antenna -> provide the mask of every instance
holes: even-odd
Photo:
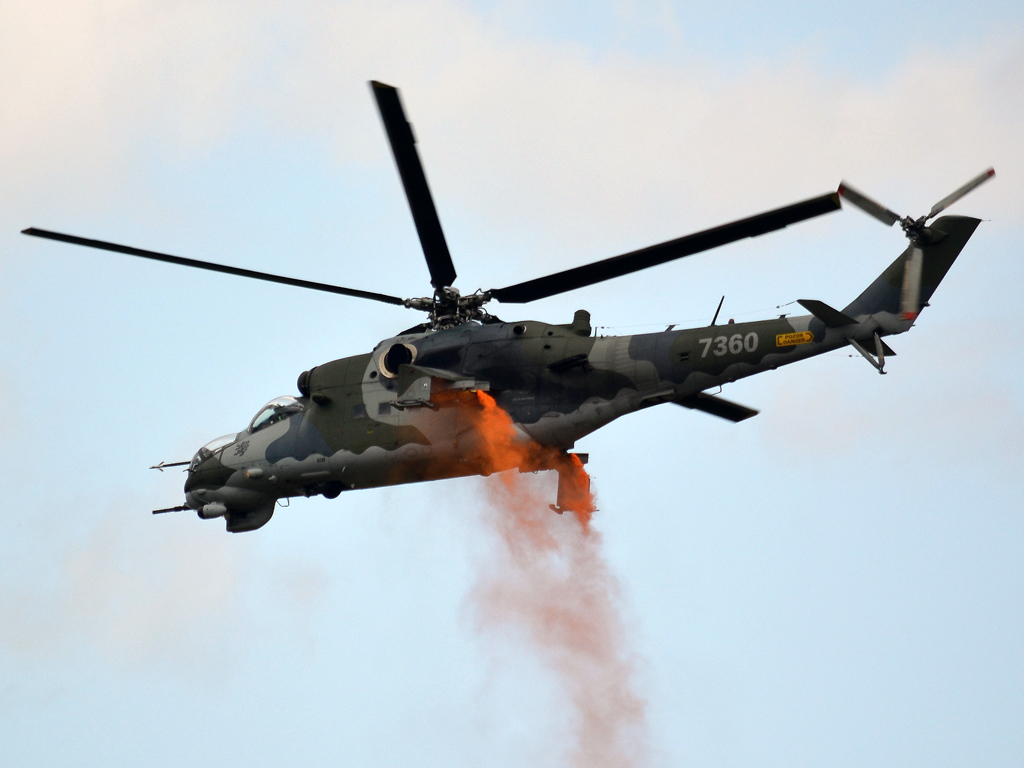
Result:
[[[718,317],[723,304],[725,296],[723,295],[720,301],[713,318],[710,325],[715,326]]]

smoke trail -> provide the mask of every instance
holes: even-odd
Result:
[[[479,393],[474,426],[482,438],[480,462],[498,472],[485,483],[489,502],[484,519],[495,532],[500,549],[481,574],[472,594],[482,631],[505,629],[521,631],[541,658],[555,674],[575,714],[575,736],[569,759],[573,767],[621,768],[645,762],[645,705],[632,688],[632,669],[626,653],[624,628],[617,608],[618,586],[602,555],[600,534],[589,526],[594,507],[588,477],[579,460],[522,439],[510,419],[486,393]],[[526,469],[555,469],[563,476],[563,489],[573,490],[559,501],[574,515],[555,516],[531,475],[502,470],[514,465]]]

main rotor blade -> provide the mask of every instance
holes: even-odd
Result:
[[[371,85],[391,146],[431,276],[431,283],[436,289],[452,285],[456,277],[456,273],[416,147],[411,125],[407,121],[396,87],[371,80]]]
[[[21,233],[24,234],[94,248],[116,252],[164,262],[288,285],[404,306],[404,300],[393,296],[270,274],[246,269],[164,254],[117,244],[74,236],[30,227]]]
[[[837,193],[868,214],[883,222],[887,226],[891,226],[902,219],[900,215],[874,201],[851,187],[843,180]]]
[[[837,210],[841,207],[837,192],[819,197],[743,219],[643,249],[489,292],[492,297],[504,303],[525,303],[625,275],[739,240],[784,228],[791,224]]]
[[[961,198],[994,176],[995,174],[994,168],[990,168],[979,175],[934,205],[925,219],[930,219],[935,216],[947,207]]]

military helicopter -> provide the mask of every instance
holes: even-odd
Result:
[[[892,350],[883,338],[908,331],[979,224],[979,219],[947,215],[929,224],[941,211],[995,174],[991,168],[936,204],[927,215],[914,219],[898,215],[844,183],[837,191],[639,250],[512,285],[463,295],[454,285],[456,273],[397,88],[372,80],[371,86],[397,165],[429,271],[433,294],[409,299],[186,258],[34,228],[24,234],[176,264],[396,305],[427,313],[426,321],[378,344],[372,352],[331,361],[299,374],[296,395],[275,398],[260,409],[245,429],[209,442],[188,462],[159,463],[154,469],[186,465],[185,504],[153,512],[195,510],[201,519],[225,518],[228,532],[252,531],[268,523],[280,499],[318,495],[332,498],[352,490],[486,473],[476,458],[478,440],[453,395],[484,392],[510,417],[518,438],[566,456],[579,439],[622,416],[658,404],[674,404],[740,423],[759,412],[707,392],[724,384],[850,345],[881,373]],[[721,301],[709,326],[636,335],[594,337],[588,311],[578,310],[570,323],[554,324],[530,320],[505,322],[485,311],[487,303],[521,304],[602,282],[838,210],[843,198],[890,226],[899,222],[910,242],[906,250],[842,311],[817,300],[799,300],[809,315],[717,325]]]

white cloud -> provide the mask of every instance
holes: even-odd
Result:
[[[301,11],[274,3],[82,3],[53,1],[9,5],[0,18],[2,59],[0,149],[4,200],[28,186],[124,167],[157,138],[161,151],[207,152],[243,120],[270,123],[284,135],[330,141],[340,163],[388,162],[387,152],[365,82],[373,76],[401,85],[441,207],[513,229],[540,226],[570,243],[584,241],[589,252],[625,223],[694,226],[828,189],[845,174],[901,210],[918,211],[991,163],[1001,170],[1000,190],[985,201],[985,211],[1020,220],[1024,181],[1014,170],[1024,158],[1017,131],[1024,113],[1024,49],[1011,33],[945,58],[920,52],[878,82],[847,82],[823,75],[813,61],[764,64],[723,83],[700,64],[640,62],[623,54],[596,58],[580,46],[515,40],[451,0],[309,3]]]
[[[573,241],[582,234],[600,242],[607,222],[688,215],[697,221],[827,189],[845,173],[872,189],[908,191],[907,198],[892,203],[921,209],[991,163],[1007,170],[999,200],[1015,200],[1022,183],[1012,171],[1023,157],[1016,130],[1023,112],[1024,49],[1011,37],[993,39],[954,58],[915,55],[877,84],[840,81],[823,75],[812,61],[766,65],[723,83],[694,64],[667,66],[616,55],[596,60],[580,47],[511,40],[452,3],[351,3],[334,6],[310,27],[309,45],[282,69],[298,102],[287,113],[308,116],[314,107],[336,126],[351,118],[351,102],[340,116],[331,104],[352,92],[351,82],[373,76],[402,85],[412,121],[416,123],[435,186],[459,197],[458,208],[505,223],[518,220],[540,222]],[[341,127],[337,151],[354,159],[385,153],[378,136],[373,149]],[[359,94],[355,109],[370,112],[367,96]],[[363,116],[356,123],[380,131]],[[1018,204],[1002,205],[1019,217]]]
[[[248,4],[184,2],[171,4],[134,0],[82,3],[71,0],[50,0],[38,3],[9,3],[0,8],[0,149],[0,200],[23,203],[30,190],[52,197],[70,185],[88,185],[89,190],[120,189],[123,179],[137,172],[137,165],[149,146],[163,133],[183,151],[206,153],[231,125],[251,93],[244,85],[259,57],[268,54],[263,27],[246,23],[245,9],[256,11],[253,18],[266,23],[259,7]],[[96,205],[106,202],[103,196],[97,196]]]

